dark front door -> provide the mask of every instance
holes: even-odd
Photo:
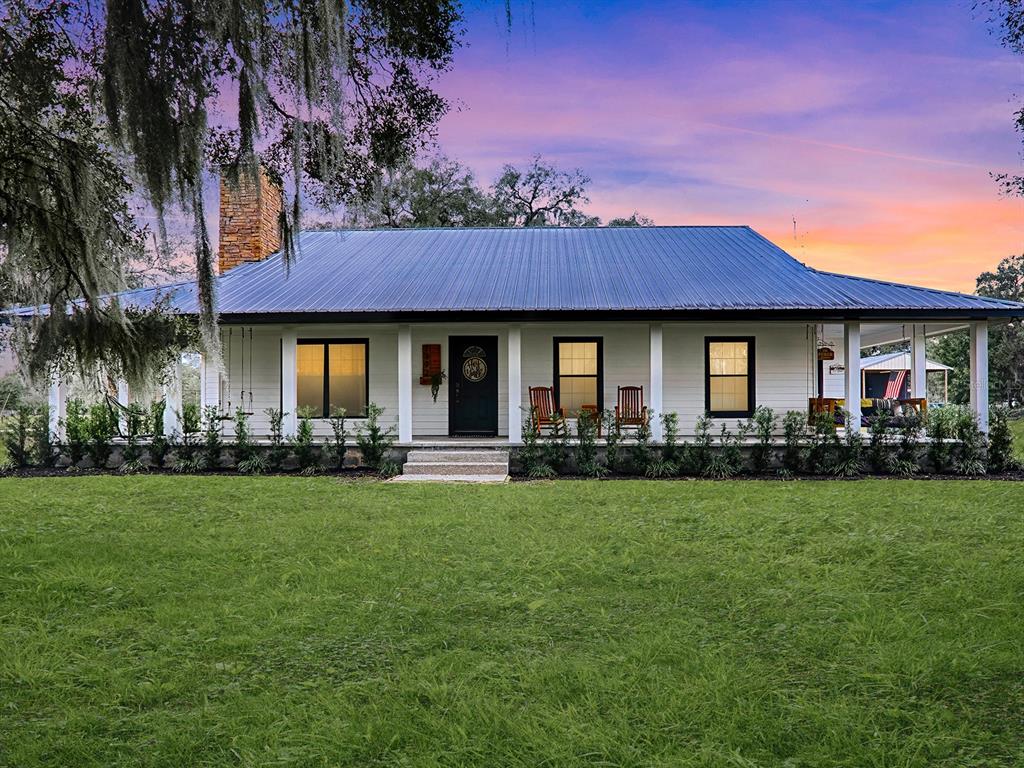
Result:
[[[449,431],[451,435],[498,435],[498,393],[497,336],[450,336],[449,341]]]

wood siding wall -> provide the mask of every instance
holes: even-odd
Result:
[[[691,434],[696,420],[704,409],[704,337],[709,336],[754,336],[756,340],[756,404],[772,407],[780,416],[788,410],[805,410],[814,386],[812,352],[805,323],[729,323],[707,324],[664,324],[664,409],[678,413],[682,434]],[[526,412],[529,386],[551,386],[553,373],[553,338],[557,336],[598,336],[603,338],[605,408],[614,407],[618,386],[642,385],[647,402],[650,398],[649,326],[643,322],[522,324],[522,415]],[[280,327],[254,326],[251,350],[247,327],[243,367],[240,329],[224,329],[225,352],[220,370],[208,370],[203,386],[205,401],[234,409],[242,390],[249,391],[251,374],[253,392],[251,425],[256,435],[265,435],[269,426],[264,409],[280,407]],[[448,384],[442,385],[436,404],[431,398],[429,386],[419,384],[422,344],[442,344],[442,359],[447,366],[448,335],[493,335],[498,337],[499,397],[499,434],[508,432],[507,326],[484,324],[421,324],[412,326],[412,410],[415,436],[444,436],[448,430]],[[398,415],[397,349],[398,325],[302,325],[298,338],[368,337],[370,346],[370,400],[385,408],[383,421],[394,426]],[[331,433],[328,422],[316,421],[316,433],[324,438]],[[735,418],[716,421],[725,422],[734,428]]]

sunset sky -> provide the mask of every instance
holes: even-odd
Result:
[[[505,162],[525,163],[535,151],[562,167],[579,167],[592,177],[590,211],[605,219],[637,210],[661,224],[749,224],[813,267],[959,290],[972,291],[976,274],[1024,247],[1024,200],[1001,198],[989,172],[1021,170],[1021,137],[1013,131],[1014,95],[1024,92],[1024,60],[1003,49],[969,2],[883,3],[774,3],[542,2],[514,1],[512,33],[505,28],[503,1],[467,3],[465,44],[439,89],[457,105],[440,126],[440,150],[472,167],[488,183]]]

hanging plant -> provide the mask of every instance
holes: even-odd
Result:
[[[446,371],[443,369],[435,373],[430,376],[430,389],[433,402],[437,403],[437,399],[440,388],[447,378]]]

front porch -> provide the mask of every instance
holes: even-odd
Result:
[[[223,354],[219,365],[207,360],[202,366],[201,405],[214,405],[227,416],[240,406],[250,414],[255,435],[267,434],[266,408],[285,411],[284,433],[294,434],[300,408],[324,404],[314,419],[316,435],[326,437],[331,430],[326,418],[335,392],[349,403],[349,423],[354,430],[362,421],[360,410],[371,402],[385,408],[381,420],[396,431],[397,446],[443,448],[521,445],[524,419],[530,408],[529,387],[552,387],[571,420],[582,403],[602,410],[614,408],[619,387],[642,387],[654,443],[663,440],[661,413],[676,413],[682,438],[693,434],[697,418],[710,410],[716,431],[724,422],[731,430],[757,406],[768,406],[781,416],[788,411],[808,411],[815,398],[841,398],[854,423],[860,422],[862,389],[861,349],[906,340],[911,348],[910,395],[927,408],[925,339],[969,326],[971,342],[971,407],[983,430],[987,427],[987,321],[918,323],[897,321],[765,322],[661,322],[617,321],[556,323],[348,324],[288,326],[224,326],[222,333]],[[715,382],[709,367],[734,370],[710,360],[709,341],[743,340],[746,356],[734,380]],[[489,388],[481,398],[466,400],[463,387],[483,383]],[[459,410],[472,409],[472,434],[461,433]],[[446,378],[433,395],[430,386],[438,360]],[[723,394],[736,408],[715,408],[713,399]],[[463,372],[466,348],[481,358]],[[331,369],[344,352],[350,357],[344,372]],[[590,345],[582,352],[567,345]],[[225,421],[225,434],[230,436],[231,422]]]
[[[987,321],[904,323],[898,322],[678,322],[650,323],[627,321],[497,324],[327,324],[296,326],[223,326],[221,359],[201,363],[200,407],[214,406],[224,415],[224,437],[233,435],[231,417],[239,407],[248,413],[254,437],[266,437],[270,430],[268,408],[284,411],[284,434],[295,434],[298,410],[313,401],[324,405],[313,420],[317,438],[329,437],[328,409],[333,395],[350,399],[349,431],[358,428],[369,402],[383,407],[382,423],[394,429],[399,447],[474,447],[521,445],[524,419],[530,408],[529,387],[552,387],[571,421],[580,405],[613,410],[619,387],[642,387],[654,443],[663,440],[661,413],[676,413],[681,437],[693,436],[697,418],[711,410],[716,431],[723,422],[732,430],[756,406],[770,407],[780,416],[789,411],[811,412],[817,403],[834,407],[840,402],[855,424],[861,420],[862,379],[860,349],[904,340],[911,348],[909,397],[927,409],[925,339],[967,327],[970,334],[971,409],[983,431],[987,431],[988,409]],[[485,402],[477,402],[480,434],[462,434],[453,415],[464,404],[457,389],[468,383],[464,375],[453,377],[454,340],[490,339],[483,366],[471,373],[489,386]],[[709,366],[709,340],[744,340],[749,355],[739,379],[745,386],[726,393],[742,407],[724,413],[708,407],[714,395]],[[181,378],[171,374],[164,385],[166,434],[181,431]],[[67,386],[55,381],[50,392],[51,433],[60,440],[66,409]],[[348,369],[332,373],[334,342],[346,346]],[[446,377],[433,396],[429,366],[439,360]],[[116,399],[124,404],[134,398],[122,383]],[[572,345],[591,345],[575,358]],[[311,358],[316,364],[311,375],[307,369]]]

